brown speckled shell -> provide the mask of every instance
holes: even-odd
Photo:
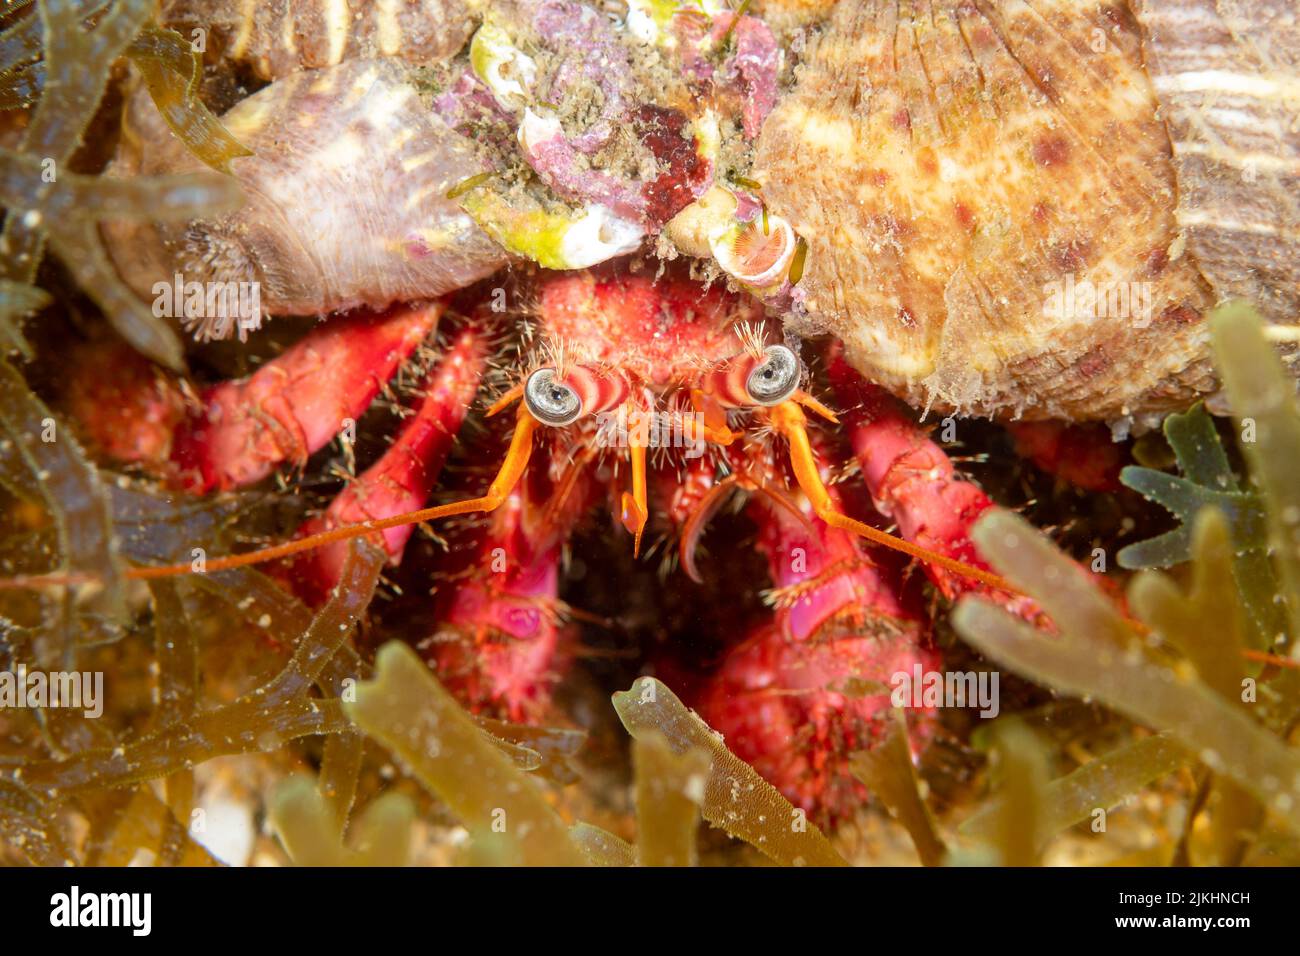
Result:
[[[754,171],[769,205],[808,239],[810,252],[803,282],[810,328],[838,334],[856,368],[920,406],[986,416],[1151,421],[1215,389],[1202,316],[1231,285],[1222,276],[1243,257],[1220,256],[1212,270],[1196,257],[1205,247],[1180,230],[1180,190],[1165,119],[1144,60],[1142,27],[1128,6],[1063,0],[928,2],[841,0],[802,61],[796,84],[763,129]],[[1147,283],[1153,300],[1148,322],[1134,317],[1055,318],[1044,313],[1052,283]],[[1180,7],[1209,0],[1147,0],[1146,8]],[[1276,6],[1280,0],[1253,0],[1246,6]],[[1294,211],[1284,224],[1294,234]]]

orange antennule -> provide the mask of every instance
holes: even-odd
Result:
[[[520,382],[508,390],[489,406],[484,417],[491,418],[498,414],[514,402],[519,400],[523,395],[526,382]]]
[[[690,437],[696,440],[700,439],[724,446],[732,444],[738,436],[727,425],[726,411],[715,397],[698,389],[691,389],[690,400],[695,411],[703,416],[704,427],[702,436],[698,434],[693,420],[689,423]]]
[[[792,400],[808,409],[832,424],[839,424],[839,419],[835,412],[804,390],[800,389],[792,395]]]
[[[213,572],[268,562],[320,547],[338,541],[350,539],[406,524],[412,524],[462,514],[493,511],[506,500],[525,472],[531,453],[533,437],[538,424],[522,405],[518,413],[517,425],[504,461],[486,494],[481,497],[396,515],[386,518],[345,525],[279,545],[240,554],[211,559],[206,564],[206,571]],[[176,565],[152,567],[135,567],[128,569],[126,576],[135,579],[153,579],[195,573],[190,562]]]
[[[634,557],[638,556],[643,533],[648,516],[646,474],[646,447],[640,436],[635,434],[635,430],[629,429],[630,456],[632,467],[632,493],[624,492],[622,496],[622,523],[634,536]]]
[[[788,440],[791,465],[798,483],[820,518],[827,524],[860,536],[872,542],[904,553],[915,558],[977,581],[985,586],[1018,595],[1023,593],[998,575],[937,553],[848,517],[837,510],[820,476],[817,461],[806,432],[807,419],[796,401],[787,401],[770,409],[769,414],[774,427]]]

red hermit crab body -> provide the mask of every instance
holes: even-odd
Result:
[[[421,397],[383,455],[288,543],[210,563],[212,568],[269,561],[274,574],[310,603],[321,603],[338,579],[347,547],[341,538],[375,527],[394,563],[400,559],[415,521],[487,513],[467,527],[440,563],[428,637],[418,645],[446,684],[473,707],[517,720],[542,718],[571,653],[567,609],[559,599],[566,540],[603,500],[638,551],[645,531],[675,541],[683,573],[701,580],[697,552],[711,518],[732,494],[745,494],[771,581],[768,622],[736,635],[713,676],[701,676],[687,692],[734,749],[801,804],[836,813],[856,791],[841,758],[875,739],[887,699],[854,694],[854,681],[879,681],[933,659],[927,613],[903,562],[863,550],[859,535],[892,542],[868,503],[865,523],[845,514],[845,498],[830,479],[840,444],[806,419],[804,407],[833,431],[837,416],[803,389],[809,378],[798,353],[752,299],[690,280],[675,269],[660,277],[605,266],[597,271],[541,277],[536,292],[536,349],[488,414],[511,410],[516,423],[497,475],[481,497],[423,509],[485,370],[490,310],[485,305],[454,330],[421,381]],[[68,398],[92,440],[111,429],[99,447],[195,491],[251,485],[280,464],[302,463],[332,437],[332,425],[358,416],[382,384],[374,369],[391,369],[414,353],[444,312],[436,305],[351,317],[325,324],[246,380],[217,384],[187,402],[173,379],[140,372],[113,384],[116,400],[135,406],[136,441],[118,416],[103,418],[104,392],[79,385]],[[910,421],[901,406],[834,359],[830,368],[871,495],[851,495],[855,508],[871,500],[893,517],[943,594],[998,586],[976,557],[965,530],[992,502],[975,486],[957,479],[945,455]],[[125,371],[141,361],[127,352],[115,356]],[[98,345],[85,351],[88,363],[105,360]],[[1035,613],[1024,600],[1003,596],[1025,614]]]
[[[560,589],[569,534],[604,499],[638,552],[647,533],[676,538],[683,572],[699,578],[696,552],[710,518],[732,493],[744,493],[767,571],[768,620],[741,635],[692,692],[696,705],[733,748],[798,802],[835,811],[853,789],[840,758],[873,742],[886,697],[856,689],[930,660],[928,615],[902,559],[863,540],[907,554],[946,599],[978,588],[1034,621],[1038,610],[985,568],[967,533],[992,500],[956,472],[904,405],[858,373],[871,370],[895,392],[949,408],[1135,423],[1213,389],[1196,320],[1212,293],[1186,260],[1168,268],[1156,326],[1112,329],[1072,313],[1055,326],[1033,319],[1036,290],[1088,266],[1099,278],[1167,267],[1165,218],[1146,214],[1154,192],[1125,182],[1083,244],[1079,197],[1056,180],[1066,154],[1049,137],[1035,150],[1004,140],[1016,108],[1044,123],[1077,105],[1066,69],[1027,92],[1000,74],[997,101],[979,97],[980,73],[954,61],[933,124],[919,107],[932,99],[898,81],[898,65],[880,52],[905,16],[846,1],[824,29],[798,77],[766,22],[742,9],[635,1],[618,16],[569,1],[411,4],[400,24],[337,19],[339,5],[274,4],[280,19],[227,3],[170,4],[176,23],[211,20],[221,57],[271,82],[227,111],[224,123],[253,153],[229,164],[249,197],[243,208],[204,220],[107,226],[122,279],[145,296],[160,282],[258,282],[267,312],[335,315],[248,378],[192,391],[123,357],[115,384],[77,375],[67,401],[100,449],[197,493],[247,486],[321,451],[438,332],[442,344],[421,362],[419,396],[386,452],[289,542],[210,561],[210,569],[266,562],[306,600],[318,604],[337,581],[347,538],[377,535],[397,563],[415,523],[465,516],[467,535],[441,563],[422,652],[464,702],[517,719],[541,717],[570,651]],[[503,337],[520,348],[490,415],[512,409],[493,480],[463,499],[427,504]],[[1063,196],[1064,213],[1013,189],[978,212],[974,187],[931,217],[910,169],[963,185],[1003,153],[1035,174],[1022,180]],[[137,94],[112,173],[157,174],[199,166]],[[463,315],[449,333],[439,326],[454,293],[527,258],[525,321],[504,329],[487,302],[454,300]],[[965,29],[988,57],[1001,50],[989,22],[1034,20],[1018,5],[959,4],[934,34],[955,57]],[[1125,101],[1143,135],[1134,167],[1165,184],[1168,152],[1144,86]],[[1070,463],[1057,424],[1022,433],[1036,461]],[[1133,26],[1124,18],[1102,64],[1138,76]],[[1136,333],[1161,358],[1131,376],[1110,355]],[[1070,470],[1098,488],[1114,482],[1114,452]],[[230,333],[230,316],[178,315],[204,339]],[[1101,233],[1136,220],[1153,234],[1111,240],[1123,255],[1104,255]],[[141,413],[105,425],[103,388]],[[835,334],[817,354],[790,330]],[[1096,136],[1079,153],[1108,168]],[[836,483],[852,457],[863,483]],[[638,252],[637,265],[603,263]],[[941,156],[945,136],[964,146]],[[815,385],[804,360],[826,373]]]

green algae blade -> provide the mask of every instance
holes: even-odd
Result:
[[[570,837],[592,866],[632,867],[637,865],[635,847],[617,836],[601,828],[590,824],[579,822],[570,828]]]
[[[1037,828],[1039,847],[1063,830],[1086,820],[1098,809],[1109,811],[1148,784],[1193,761],[1192,755],[1165,735],[1152,735],[1118,748],[1094,759],[1068,774],[1050,782],[1043,791]],[[1004,803],[1002,797],[996,797],[958,827],[963,836],[981,839],[993,839]]]
[[[699,823],[699,804],[703,798],[711,762],[707,753],[698,748],[691,748],[680,754],[675,753],[663,735],[651,732],[634,740],[633,755],[638,832],[636,853],[641,866],[696,866],[696,833]]]
[[[1297,408],[1295,384],[1264,335],[1262,320],[1251,306],[1244,303],[1229,303],[1214,311],[1209,320],[1214,351],[1234,415],[1239,425],[1240,448],[1262,493],[1269,520],[1269,537],[1272,557],[1282,583],[1282,595],[1287,607],[1294,656],[1300,634],[1300,483],[1295,472],[1300,463],[1300,412]]]
[[[896,711],[884,739],[870,750],[851,754],[849,764],[851,773],[867,787],[871,794],[882,802],[896,821],[908,831],[923,866],[939,866],[944,862],[947,850],[935,827],[933,819],[921,796],[908,742],[906,722],[901,713]]]

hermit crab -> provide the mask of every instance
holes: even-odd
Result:
[[[252,332],[267,314],[330,317],[249,377],[188,391],[181,379],[120,352],[112,382],[74,374],[67,403],[98,449],[197,493],[248,486],[325,448],[453,311],[457,318],[390,448],[292,541],[208,561],[209,570],[261,563],[313,603],[337,584],[346,539],[376,534],[397,563],[414,524],[471,515],[443,560],[423,651],[441,678],[470,705],[521,720],[543,715],[569,649],[559,592],[569,535],[604,496],[637,553],[651,524],[677,540],[681,571],[698,579],[697,548],[722,503],[743,493],[770,579],[770,622],[733,642],[693,699],[733,749],[799,803],[836,811],[854,789],[838,757],[873,743],[885,699],[850,688],[933,659],[929,613],[905,562],[915,561],[944,598],[978,589],[1037,622],[1037,607],[986,568],[967,532],[992,499],[964,480],[909,410],[1063,423],[1032,433],[1053,446],[1065,424],[1106,422],[1120,436],[1216,392],[1201,315],[1219,299],[1246,295],[1260,304],[1288,350],[1298,304],[1300,140],[1295,103],[1296,11],[1277,0],[1218,6],[1206,0],[1143,0],[1129,4],[963,0],[951,3],[722,4],[661,0],[379,4],[180,2],[164,5],[165,24],[210,31],[210,65],[266,84],[225,111],[223,125],[250,152],[229,165],[247,200],[231,213],[187,221],[109,223],[104,230],[121,277],[146,300],[168,293],[176,313],[202,340]],[[500,378],[501,355],[513,355],[486,417],[514,422],[492,480],[474,495],[429,506],[444,464],[484,378]],[[172,173],[201,167],[141,93],[128,100],[113,176]],[[216,314],[179,293],[191,284],[256,283],[259,309]],[[836,480],[840,456],[855,459],[864,487]],[[1073,476],[1104,486],[1107,468],[1081,468]],[[509,294],[488,277],[516,272]],[[130,409],[109,422],[107,402]],[[512,294],[527,307],[496,308]]]

